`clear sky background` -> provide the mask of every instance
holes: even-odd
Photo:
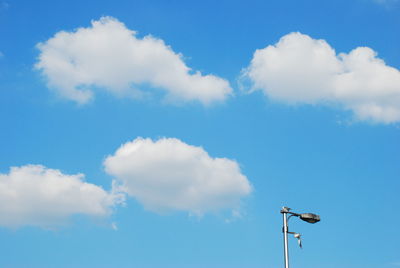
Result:
[[[303,233],[303,250],[299,249],[294,238],[290,237],[291,266],[297,268],[400,268],[400,216],[397,212],[400,205],[400,1],[386,0],[184,1],[28,1],[0,1],[0,267],[14,268],[89,267],[229,267],[274,268],[283,266],[282,223],[280,208],[287,205],[297,212],[313,212],[321,215],[321,222],[312,226],[295,218],[290,220],[290,230]]]

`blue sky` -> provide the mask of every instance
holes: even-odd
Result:
[[[16,1],[0,1],[0,239],[0,267],[14,268],[33,267],[283,267],[283,253],[280,207],[287,206],[298,212],[313,212],[321,215],[321,222],[314,226],[291,218],[290,229],[303,234],[303,250],[299,249],[294,238],[290,238],[291,266],[301,268],[391,268],[400,267],[399,227],[400,217],[396,212],[399,205],[400,93],[400,2],[371,0],[301,1],[87,1]]]

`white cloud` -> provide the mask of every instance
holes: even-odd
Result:
[[[72,215],[86,215],[96,217],[103,217],[110,214],[113,206],[122,201],[120,194],[109,193],[105,191],[100,187],[83,181],[84,175],[80,174],[72,175],[67,175],[62,173],[58,170],[50,169],[40,165],[27,165],[19,167],[11,167],[9,174],[0,174],[0,225],[2,226],[14,228],[28,225],[32,226],[49,227],[65,224]]]
[[[192,146],[173,138],[165,138],[154,141],[150,139],[138,138],[121,146],[114,155],[108,156],[104,162],[106,172],[114,176],[121,184],[121,189],[144,205],[146,209],[157,212],[171,211],[175,210],[186,211],[192,214],[202,215],[203,213],[226,209],[235,210],[239,205],[241,198],[249,194],[252,188],[246,177],[241,173],[238,163],[232,160],[224,158],[212,158],[200,147]]]
[[[249,67],[244,70],[244,77],[249,78],[252,83],[253,90],[261,90],[271,99],[290,104],[317,104],[338,105],[344,109],[352,111],[357,119],[386,123],[400,122],[400,73],[398,69],[386,65],[383,60],[378,58],[376,52],[367,47],[358,47],[347,54],[341,53],[337,55],[334,49],[325,40],[317,40],[300,33],[290,33],[280,39],[278,43],[256,51]]]
[[[165,89],[168,98],[183,101],[198,100],[204,104],[208,104],[217,101],[223,101],[233,91],[227,81],[214,75],[203,75],[199,72],[193,72],[183,61],[181,55],[176,53],[160,39],[150,36],[137,39],[135,31],[130,30],[122,23],[111,17],[103,17],[97,21],[92,21],[92,26],[87,28],[80,28],[73,32],[60,31],[47,41],[37,45],[40,52],[35,68],[42,71],[48,82],[48,86],[56,90],[65,98],[81,103],[86,103],[92,98],[95,90],[101,88],[119,96],[140,96],[146,93],[138,89],[143,85],[149,85],[154,88]]]

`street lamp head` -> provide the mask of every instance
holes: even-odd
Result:
[[[312,213],[304,213],[299,215],[300,219],[309,223],[315,223],[320,221],[320,216]]]

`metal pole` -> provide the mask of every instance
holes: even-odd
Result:
[[[288,244],[288,227],[287,210],[286,212],[284,208],[281,212],[282,212],[283,216],[283,226],[284,244],[284,254],[285,268],[289,268],[289,261]]]

